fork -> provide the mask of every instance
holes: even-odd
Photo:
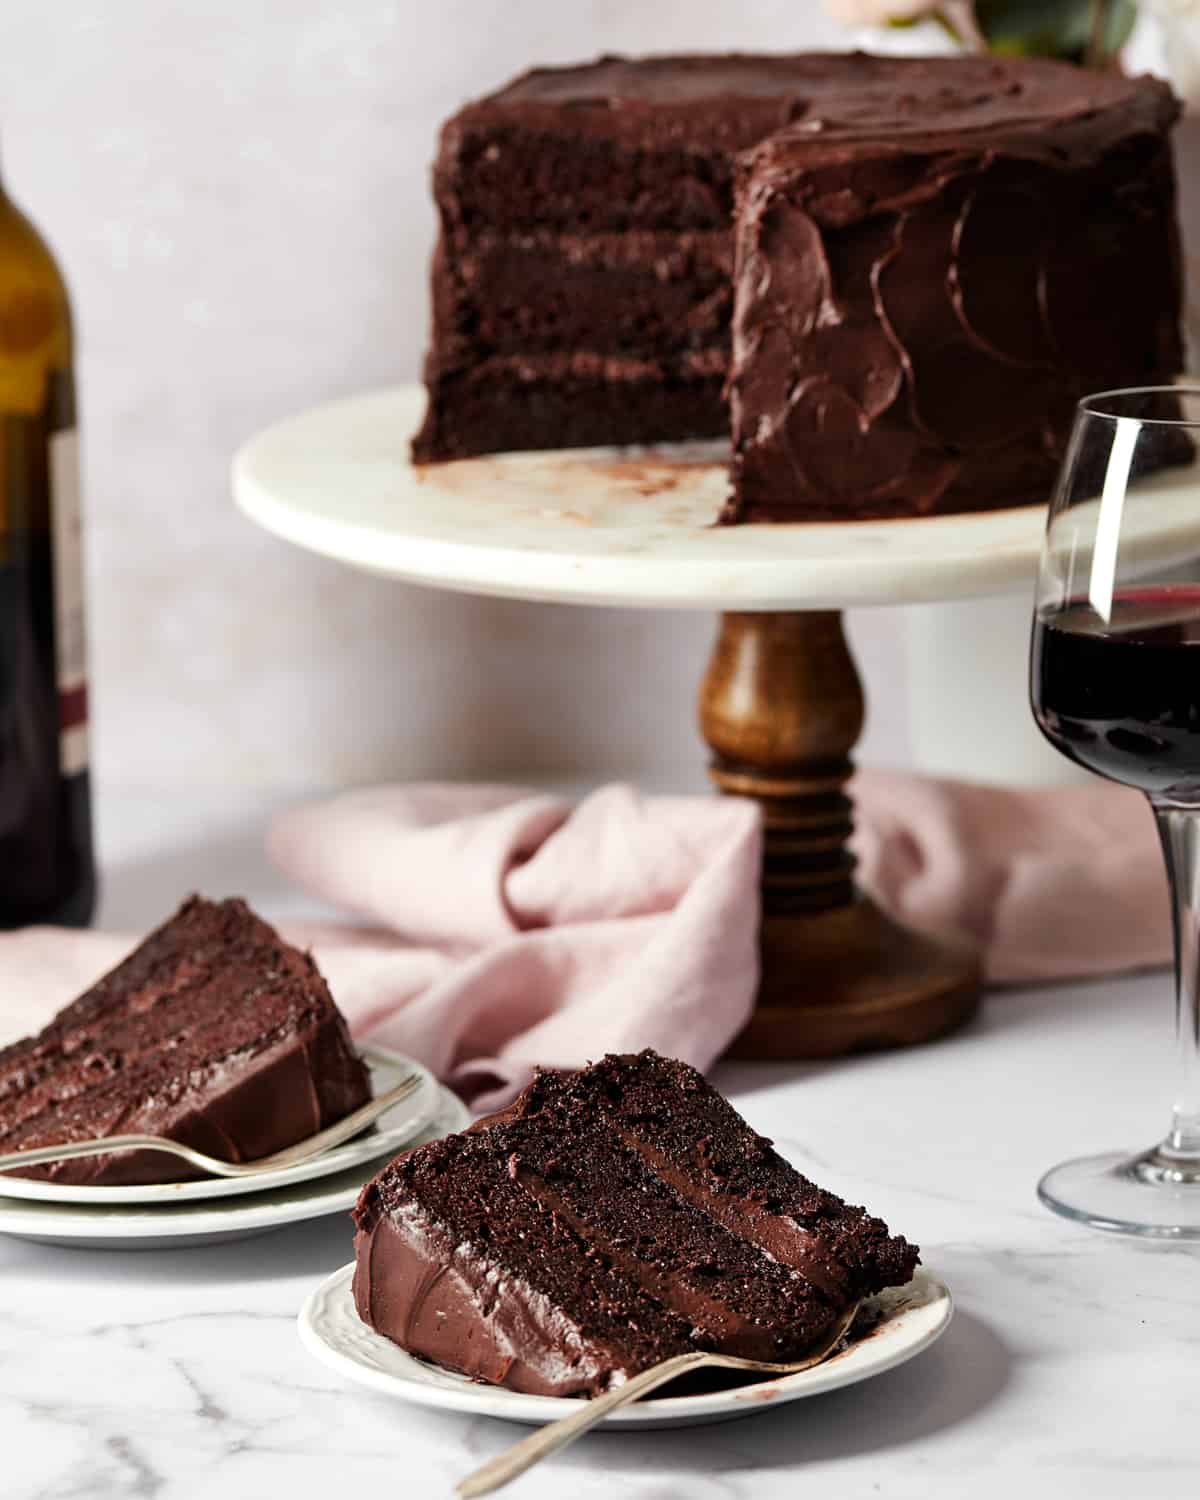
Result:
[[[177,1141],[151,1134],[123,1134],[87,1141],[58,1144],[0,1155],[0,1173],[60,1161],[72,1160],[130,1150],[158,1151],[179,1157],[210,1175],[229,1178],[244,1177],[297,1165],[351,1139],[396,1104],[413,1093],[423,1081],[423,1074],[412,1073],[388,1090],[323,1130],[287,1148],[250,1162],[234,1163],[215,1158]]]
[[[822,1363],[832,1354],[849,1329],[862,1303],[856,1302],[834,1324],[820,1344],[801,1360],[784,1363],[770,1363],[699,1350],[675,1356],[652,1366],[606,1394],[581,1403],[580,1409],[528,1436],[486,1464],[458,1484],[455,1492],[465,1500],[495,1492],[543,1459],[569,1445],[608,1415],[661,1385],[685,1373],[703,1368],[718,1368],[782,1375],[794,1374]]]

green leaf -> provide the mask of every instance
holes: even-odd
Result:
[[[1085,60],[1092,31],[1094,10],[1093,0],[977,0],[976,10],[979,26],[992,51],[1010,56],[1042,56],[1081,62]],[[1135,0],[1103,0],[1106,14],[1102,43],[1105,58],[1113,56],[1127,41],[1136,20]]]

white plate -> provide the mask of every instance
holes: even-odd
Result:
[[[389,1151],[318,1181],[292,1184],[241,1198],[183,1204],[85,1207],[49,1202],[22,1202],[0,1197],[0,1233],[40,1242],[85,1248],[130,1249],[180,1248],[242,1238],[289,1224],[350,1210],[362,1186],[393,1152]],[[435,1111],[425,1127],[402,1143],[407,1148],[464,1128],[471,1118],[463,1103],[439,1085]]]
[[[877,1300],[883,1320],[865,1337],[814,1369],[725,1390],[686,1396],[649,1397],[606,1418],[605,1427],[667,1428],[735,1419],[864,1380],[911,1359],[935,1342],[948,1325],[954,1306],[947,1286],[921,1269],[906,1287],[886,1290]],[[413,1357],[366,1326],[355,1311],[351,1287],[354,1266],[341,1268],[310,1295],[299,1315],[300,1339],[316,1358],[350,1380],[413,1403],[540,1426],[579,1409],[577,1399],[522,1394],[470,1381],[461,1375]]]
[[[431,1120],[439,1104],[440,1088],[435,1078],[421,1064],[394,1052],[368,1045],[359,1049],[370,1070],[372,1094],[376,1096],[395,1086],[406,1073],[417,1072],[422,1080],[416,1092],[400,1102],[362,1135],[308,1162],[248,1177],[122,1186],[60,1184],[0,1174],[0,1195],[4,1198],[89,1205],[122,1204],[159,1205],[257,1193],[316,1178],[331,1176],[397,1151]]]

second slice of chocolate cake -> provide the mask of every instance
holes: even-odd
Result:
[[[396,1159],[365,1188],[356,1210],[355,1302],[363,1321],[411,1352],[510,1389],[550,1395],[594,1395],[673,1354],[700,1348],[774,1362],[800,1358],[855,1300],[910,1279],[919,1253],[875,1219],[810,1183],[778,1155],[694,1069],[649,1052],[609,1058],[574,1075],[542,1073],[509,1110]]]
[[[306,1138],[364,1104],[371,1095],[366,1069],[352,1046],[348,1029],[311,957],[287,944],[239,899],[213,903],[194,896],[121,964],[55,1017],[41,1033],[0,1050],[0,1153],[135,1132],[166,1136],[228,1161],[251,1161]],[[115,1185],[171,1181],[199,1175],[183,1161],[162,1152],[129,1152],[33,1167],[20,1174],[62,1183]]]

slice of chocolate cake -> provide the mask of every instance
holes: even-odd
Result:
[[[364,1104],[371,1095],[366,1069],[353,1048],[346,1025],[311,957],[286,944],[239,899],[215,904],[193,896],[173,918],[38,1034],[0,1050],[0,1153],[138,1132],[165,1136],[230,1161],[254,1160],[305,1138]],[[186,1164],[165,1153],[128,1152],[32,1168],[22,1175],[71,1184],[125,1184],[173,1181],[196,1175]]]
[[[400,1156],[365,1188],[356,1209],[355,1303],[364,1322],[408,1350],[481,1380],[543,1395],[594,1395],[664,1357],[697,1348],[780,1362],[800,1357],[856,1299],[909,1280],[919,1255],[877,1220],[808,1182],[779,1156],[694,1069],[649,1052],[609,1058],[574,1075],[542,1073],[511,1108],[455,1135]]]

